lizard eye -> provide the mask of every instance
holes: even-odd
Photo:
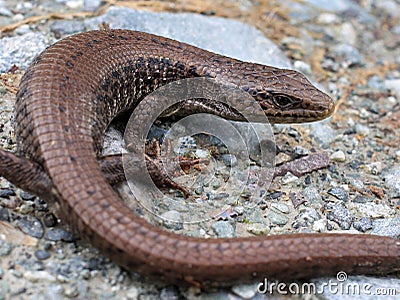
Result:
[[[273,95],[272,100],[275,106],[282,109],[286,109],[292,107],[298,103],[301,102],[296,99],[289,97],[285,95],[279,94],[275,94],[277,95]]]

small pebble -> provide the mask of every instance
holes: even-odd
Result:
[[[270,228],[264,224],[260,223],[251,223],[246,226],[246,230],[251,233],[255,235],[266,235],[270,232]]]
[[[48,251],[42,250],[36,250],[34,254],[35,254],[36,258],[40,260],[45,260],[49,258],[50,257],[50,253]]]
[[[328,203],[325,205],[325,209],[330,212],[327,215],[327,219],[335,222],[339,225],[341,229],[346,230],[348,230],[352,224],[353,218],[350,212],[345,206],[342,201],[337,203]]]
[[[297,61],[294,62],[294,68],[298,70],[304,74],[306,75],[310,75],[312,74],[312,70],[310,65],[305,62],[297,60]]]
[[[50,228],[47,232],[45,236],[45,239],[52,241],[59,241],[61,240],[67,242],[73,242],[76,240],[75,239],[72,234],[72,233],[62,228]]]
[[[286,204],[282,203],[273,203],[271,204],[271,208],[272,208],[279,211],[280,212],[287,214],[290,212],[290,208]]]
[[[26,192],[21,192],[20,195],[21,198],[26,201],[33,201],[36,197],[36,196]]]
[[[43,220],[44,225],[49,228],[49,227],[53,227],[57,225],[57,219],[53,213],[48,213],[44,215],[42,220]]]
[[[0,16],[12,17],[13,15],[12,11],[11,11],[5,7],[1,6],[0,7]]]
[[[0,239],[0,257],[2,256],[6,256],[10,254],[11,252],[12,248],[11,244],[6,241],[2,239]]]
[[[300,228],[307,228],[311,226],[317,221],[321,219],[321,217],[319,213],[313,208],[305,208],[296,216],[294,221],[293,224],[293,228],[297,229]]]
[[[213,189],[216,190],[220,188],[222,184],[222,181],[219,179],[216,179],[212,180],[211,184],[210,184]],[[221,196],[219,196],[220,198],[218,199],[221,199]],[[216,199],[218,198],[213,198]]]
[[[400,160],[400,150],[398,150],[395,152],[396,158],[398,160]]]
[[[265,224],[267,220],[265,218],[263,214],[259,209],[254,209],[247,209],[246,211],[247,219],[249,223],[249,224],[254,223],[258,223]]]
[[[83,6],[83,10],[86,11],[94,11],[98,8],[99,8],[102,2],[101,0],[84,0]]]
[[[398,238],[400,235],[400,219],[398,216],[397,218],[381,219],[377,219],[373,221],[373,229],[370,234],[385,236],[393,237],[394,238]]]
[[[267,218],[269,219],[271,224],[276,225],[286,225],[289,220],[289,218],[281,213],[282,212],[275,211],[271,209],[267,214]]]
[[[369,197],[358,195],[353,199],[353,203],[367,203],[373,201],[373,198],[371,197]]]
[[[400,96],[400,79],[386,79],[384,83],[386,87],[393,91],[399,98]]]
[[[331,58],[327,58],[322,61],[321,65],[323,68],[324,69],[335,73],[339,71],[340,67],[339,63],[334,60]]]
[[[392,197],[399,198],[400,196],[400,179],[399,181],[400,175],[400,165],[394,165],[394,166],[387,170],[384,174],[384,183],[385,185],[388,189]]]
[[[84,25],[79,21],[73,21],[55,20],[50,26],[50,30],[54,33],[59,36],[62,36],[67,34],[71,34],[84,31]]]
[[[101,297],[99,298],[100,300],[107,299],[111,299],[111,300],[115,299],[116,293],[115,291],[110,291],[102,293]]]
[[[334,187],[328,190],[328,194],[329,194],[333,196],[342,201],[347,202],[349,198],[348,193],[343,189],[339,187]]]
[[[289,172],[287,173],[282,177],[280,181],[281,181],[282,184],[287,185],[293,183],[299,183],[299,177],[296,176]]]
[[[19,287],[17,288],[12,290],[11,292],[11,296],[16,296],[24,294],[27,290],[27,288],[25,287]]]
[[[341,42],[350,44],[352,46],[357,46],[357,32],[351,22],[346,22],[342,24],[341,24],[339,29],[339,33],[338,40]]]
[[[18,226],[21,230],[23,232],[31,236],[36,238],[40,238],[42,237],[44,233],[44,229],[42,224],[37,218],[33,217],[29,218],[24,218],[20,220],[19,219]]]
[[[181,299],[181,296],[177,287],[175,286],[167,286],[162,289],[160,293],[160,298],[162,299],[173,300],[177,300]]]
[[[76,285],[74,283],[73,285],[67,286],[64,291],[64,295],[68,298],[77,298],[75,297],[79,296],[79,291]],[[101,295],[104,296],[104,294]]]
[[[337,134],[333,128],[327,124],[322,122],[322,123],[318,122],[319,124],[315,123],[310,125],[312,131],[309,136],[311,136],[316,139],[316,140],[322,148],[329,148],[330,144],[330,143],[337,135]]]
[[[370,134],[370,130],[368,126],[360,124],[356,124],[355,127],[357,133],[362,136],[368,136]]]
[[[282,153],[278,153],[276,157],[276,162],[275,160],[276,165],[279,165],[292,160],[292,157],[289,155],[285,153],[281,152]]]
[[[28,270],[24,272],[24,278],[25,278],[32,282],[36,283],[37,282],[41,282],[45,281],[50,282],[55,282],[56,280],[56,278],[48,272],[46,271],[34,271]]]
[[[65,3],[66,6],[72,9],[77,9],[82,7],[83,5],[83,0],[70,0]]]
[[[318,23],[325,24],[331,24],[339,22],[340,20],[335,14],[329,13],[322,13],[318,16],[317,21]]]
[[[92,258],[94,257],[90,258],[88,262],[87,263],[87,268],[92,271],[95,270],[99,270],[101,269],[103,264],[104,264],[104,259],[96,258]]]
[[[223,154],[221,157],[222,160],[225,165],[229,167],[233,167],[237,166],[237,159],[235,155],[227,154]]]
[[[205,159],[210,157],[210,152],[206,150],[200,149],[196,149],[195,152],[195,154],[197,158],[201,158]]]
[[[196,139],[190,136],[184,136],[186,137],[182,137],[178,138],[178,140],[174,148],[174,152],[178,155],[182,155],[182,156],[186,155],[189,151],[196,150],[197,146],[197,144]]]
[[[281,196],[285,194],[281,191],[275,191],[271,193],[266,195],[266,198],[269,200],[279,199],[281,197],[283,197]]]
[[[0,207],[0,221],[2,221],[9,222],[10,220],[8,210],[7,208]]]
[[[139,297],[139,291],[137,287],[133,286],[127,289],[125,294],[128,300],[135,300],[139,298],[138,295]]]
[[[361,180],[355,179],[353,179],[351,184],[357,189],[362,190],[364,189],[364,184]]]
[[[36,204],[32,201],[24,201],[24,203],[23,203],[18,207],[18,211],[22,214],[26,215],[32,213],[35,209],[34,205]]]
[[[318,190],[314,185],[310,185],[310,186],[305,187],[302,193],[306,200],[307,201],[309,201],[313,203],[320,203],[320,202],[322,199],[321,195],[320,195]]]
[[[365,203],[361,204],[360,203],[357,207],[358,211],[364,216],[366,216],[372,219],[383,218],[389,218],[391,215],[391,209],[387,204],[381,203],[376,203],[373,201]]]
[[[334,152],[330,157],[331,160],[334,161],[341,162],[345,162],[346,160],[346,156],[344,152],[341,150],[337,150],[339,151]]]
[[[339,58],[341,63],[344,68],[353,67],[359,65],[360,65],[363,60],[363,58],[358,49],[348,44],[339,44],[333,47],[333,49],[334,57]]]
[[[379,175],[382,171],[384,167],[384,163],[383,165],[382,162],[372,162],[374,163],[366,164],[367,171],[368,170],[371,174],[375,175]]]
[[[228,195],[230,194],[225,193],[207,193],[206,195],[208,200],[219,200],[224,199],[230,196]]]
[[[309,150],[303,147],[299,146],[295,146],[294,149],[294,154],[298,157],[305,156],[309,154]]]
[[[171,229],[175,230],[179,230],[183,229],[183,219],[182,214],[175,210],[171,210],[161,214],[162,222],[165,227]]]
[[[366,232],[371,229],[373,228],[371,220],[368,218],[364,217],[359,220],[355,221],[354,220],[353,227],[356,229],[361,232]]]
[[[17,278],[21,278],[23,277],[23,273],[19,270],[13,269],[11,272],[12,275]]]
[[[317,232],[324,232],[327,226],[326,221],[327,220],[321,219],[320,220],[316,220],[312,226],[312,229]]]
[[[0,197],[2,198],[9,199],[10,196],[14,196],[16,195],[14,190],[8,189],[0,189]]]
[[[242,215],[244,212],[244,207],[242,206],[235,206],[233,209],[238,215]]]
[[[241,284],[235,285],[231,287],[232,292],[237,295],[243,299],[252,299],[256,296],[257,292],[258,283],[253,283],[251,284]]]
[[[212,225],[212,228],[218,237],[222,238],[229,237],[229,238],[234,237],[234,229],[232,225],[227,221],[218,221]]]

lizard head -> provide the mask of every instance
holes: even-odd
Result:
[[[271,123],[299,123],[316,121],[324,119],[330,116],[334,112],[335,106],[333,100],[326,94],[317,88],[302,74],[294,70],[280,69],[259,65],[263,68],[246,76],[247,83],[240,87],[249,93],[260,105]]]

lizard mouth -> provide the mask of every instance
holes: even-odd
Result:
[[[330,101],[324,102],[319,105],[318,108],[311,109],[301,108],[286,110],[276,110],[272,111],[268,110],[265,110],[265,114],[266,114],[270,123],[277,124],[307,123],[324,120],[334,114],[335,106],[334,102],[330,98]]]

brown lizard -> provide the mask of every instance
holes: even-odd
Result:
[[[299,72],[243,62],[202,50],[186,44],[149,34],[125,30],[100,30],[70,36],[51,46],[35,59],[23,77],[19,87],[15,108],[15,133],[17,138],[18,154],[13,154],[0,149],[0,174],[16,185],[49,201],[56,201],[61,205],[63,217],[80,234],[120,264],[140,273],[156,275],[165,280],[180,283],[230,283],[234,281],[244,281],[262,277],[288,279],[334,274],[339,271],[354,273],[387,273],[400,269],[400,242],[393,238],[368,235],[324,234],[302,234],[230,239],[203,239],[178,235],[158,229],[130,211],[107,182],[100,169],[98,160],[106,127],[115,116],[135,106],[147,94],[168,82],[191,77],[210,77],[233,84],[251,94],[260,104],[271,123],[297,123],[321,120],[332,114],[335,105],[330,97],[316,88]],[[210,106],[208,112],[221,114]],[[235,113],[227,110],[227,117]]]

